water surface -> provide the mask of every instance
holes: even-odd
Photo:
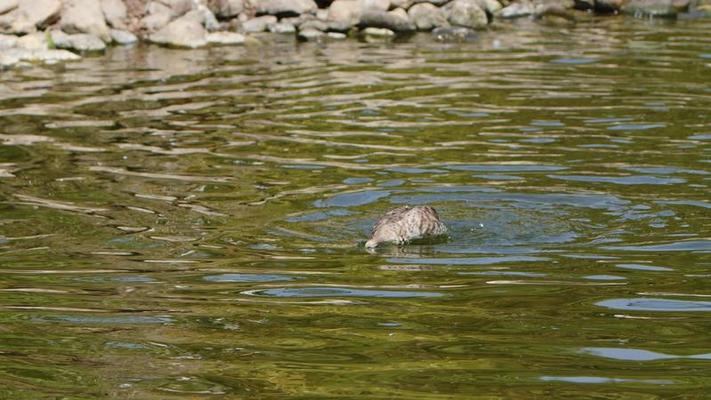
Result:
[[[85,57],[81,62],[3,71],[0,81],[0,397],[16,399],[64,398],[173,399],[219,398],[244,399],[459,399],[604,398],[629,399],[704,398],[711,389],[711,226],[709,219],[711,103],[708,20],[658,24],[608,17],[564,29],[521,22],[465,43],[437,43],[424,33],[390,43],[333,42],[296,44],[290,37],[264,37],[265,47],[223,47],[186,51],[153,47],[113,48],[103,57]],[[448,241],[366,252],[361,246],[377,216],[401,204],[427,204],[436,207],[452,231]]]

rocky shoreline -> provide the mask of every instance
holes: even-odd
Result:
[[[591,13],[609,15],[623,14],[640,18],[701,18],[711,16],[711,0],[0,0],[0,68],[25,64],[29,62],[56,62],[78,59],[86,53],[102,52],[110,45],[129,45],[142,41],[173,47],[194,48],[210,45],[237,45],[259,41],[252,36],[261,32],[290,35],[304,41],[338,40],[353,36],[379,40],[386,40],[399,34],[417,31],[432,31],[436,40],[467,40],[476,36],[475,31],[486,29],[496,21],[526,17],[554,24],[572,25],[581,16]]]

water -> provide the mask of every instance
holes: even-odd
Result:
[[[266,38],[270,46],[182,51],[154,47],[114,48],[106,55],[60,66],[42,66],[2,72],[0,83],[0,398],[23,399],[55,398],[456,399],[604,398],[608,399],[703,398],[711,391],[711,233],[709,217],[711,75],[709,21],[654,23],[607,17],[564,30],[523,22],[463,44],[436,43],[424,34],[390,43],[295,44],[290,38]],[[362,246],[376,217],[401,203],[435,205],[451,230],[450,240],[367,253]]]

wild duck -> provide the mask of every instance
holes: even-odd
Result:
[[[447,233],[447,227],[442,223],[436,210],[429,206],[403,206],[391,210],[384,214],[375,224],[372,230],[372,235],[365,245],[367,249],[373,249],[381,244],[388,243],[393,243],[399,245],[418,239],[443,235]]]

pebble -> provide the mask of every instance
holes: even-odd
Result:
[[[245,36],[239,33],[231,32],[221,31],[207,34],[206,38],[208,43],[216,44],[231,45],[243,44],[245,41]]]
[[[363,35],[374,36],[387,37],[391,37],[395,36],[395,34],[392,30],[384,28],[380,28],[368,27],[363,30]]]

